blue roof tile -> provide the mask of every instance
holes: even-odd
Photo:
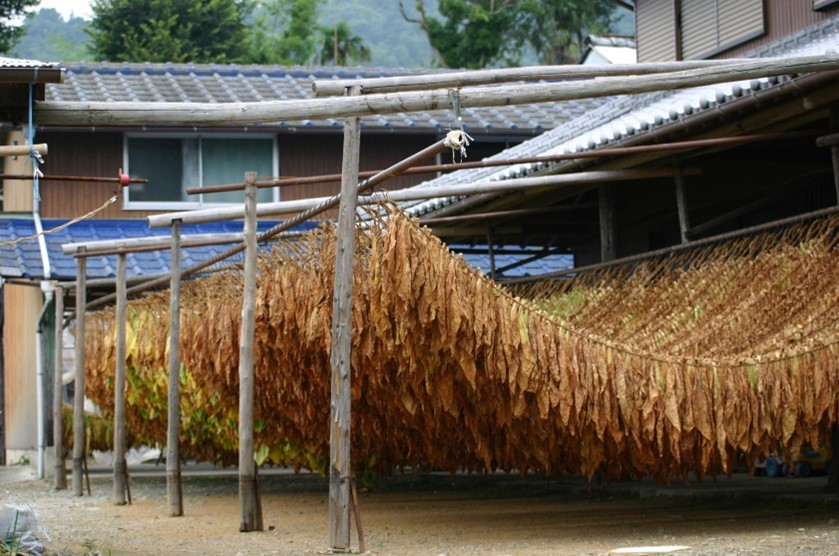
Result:
[[[51,279],[68,280],[75,279],[77,266],[74,256],[63,254],[62,245],[69,243],[80,243],[99,240],[112,240],[155,235],[169,235],[169,230],[165,228],[150,229],[145,220],[88,220],[74,224],[58,232],[44,235],[51,268],[51,275],[45,277],[38,239],[15,241],[36,234],[34,222],[31,218],[0,218],[0,274],[5,278]],[[171,260],[168,251],[159,251],[129,253],[126,257],[127,276],[145,276],[162,274],[170,271]],[[114,278],[116,271],[116,255],[88,257],[86,267],[86,275],[90,278]],[[242,232],[242,221],[227,222],[187,225],[182,226],[183,235]],[[182,260],[183,268],[202,262],[229,249],[230,245],[185,248]],[[50,230],[64,224],[66,220],[44,219],[42,223],[45,230]],[[265,231],[278,223],[265,221],[258,224],[259,232]],[[306,230],[315,227],[316,223],[306,223],[293,228],[297,230]],[[227,264],[242,259],[241,255],[228,259]]]

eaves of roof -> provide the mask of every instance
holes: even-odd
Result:
[[[704,113],[725,110],[727,104],[741,102],[757,102],[758,95],[788,83],[793,78],[785,77],[738,81],[681,90],[615,98],[580,117],[569,121],[537,137],[510,148],[492,157],[500,160],[588,151],[615,145],[632,137],[638,145],[653,139],[656,131],[674,124],[686,125]],[[784,39],[753,52],[750,57],[782,57],[786,58],[834,53],[839,49],[839,17],[835,17],[795,33]],[[492,167],[454,172],[420,184],[414,187],[432,187],[480,181],[492,181],[523,177],[540,172],[550,171],[557,163],[527,163],[508,166],[500,170]],[[458,202],[460,198],[446,197],[408,203],[403,205],[412,215],[419,216],[431,213]]]
[[[64,78],[64,68],[57,64],[43,62],[35,60],[9,58],[5,57],[0,57],[0,83],[5,84],[27,84],[60,83]]]

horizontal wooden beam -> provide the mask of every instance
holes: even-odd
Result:
[[[554,187],[573,184],[598,183],[652,178],[673,177],[679,175],[697,175],[701,172],[699,168],[660,168],[601,171],[561,174],[545,176],[433,187],[416,187],[393,191],[383,191],[359,197],[358,205],[369,205],[384,201],[401,202],[422,200],[440,197],[464,196],[488,193],[501,193],[525,189]],[[192,224],[225,220],[242,219],[244,211],[243,205],[221,208],[167,213],[147,217],[151,228],[168,226],[176,219],[185,224]],[[314,207],[330,198],[311,198],[292,201],[259,204],[257,210],[258,216],[273,216],[296,213]]]
[[[84,126],[161,125],[216,126],[250,125],[288,120],[340,118],[356,116],[436,110],[452,108],[453,103],[448,90],[415,91],[415,92],[246,103],[170,103],[148,102],[38,102],[35,111],[35,120],[41,125]],[[839,55],[826,55],[791,58],[780,60],[758,60],[662,74],[600,78],[588,80],[501,86],[463,88],[459,94],[459,104],[463,108],[526,104],[671,90],[774,76],[839,70]]]
[[[24,156],[28,156],[32,150],[41,155],[46,155],[48,151],[48,146],[45,142],[40,144],[28,145],[6,145],[0,146],[0,157]]]
[[[344,95],[348,87],[359,86],[362,94],[425,90],[440,88],[456,88],[466,86],[488,85],[521,81],[575,79],[615,76],[645,75],[719,66],[754,60],[703,60],[628,64],[535,66],[516,68],[506,68],[399,76],[372,78],[315,80],[312,84],[312,91],[319,97]]]
[[[771,141],[778,141],[815,136],[824,132],[817,130],[800,130],[802,131],[783,132],[712,138],[622,147],[603,147],[585,151],[534,156],[507,158],[492,158],[473,161],[416,166],[403,171],[402,175],[424,173],[447,172],[469,169],[557,162],[566,160],[593,159],[624,156],[633,154],[725,146],[732,146]],[[281,177],[270,180],[256,182],[257,188],[281,187],[341,181],[341,173],[299,177]],[[187,194],[206,194],[244,190],[244,182],[203,186],[191,186],[186,189]],[[365,178],[375,175],[381,170],[359,171],[359,178]]]

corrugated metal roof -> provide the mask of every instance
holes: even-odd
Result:
[[[504,151],[490,158],[504,159],[586,151],[610,145],[622,139],[682,120],[685,116],[712,110],[732,101],[789,81],[789,76],[755,80],[739,81],[674,91],[615,98],[578,118],[569,121],[543,134]],[[829,54],[839,52],[839,16],[810,27],[752,53],[751,57],[794,57]],[[415,187],[429,187],[488,180],[492,181],[526,176],[549,167],[546,163],[512,165],[501,170],[490,168],[458,171],[420,184]],[[456,202],[456,198],[447,197],[403,204],[413,215],[423,215]]]
[[[40,68],[38,69],[47,68],[56,68],[60,67],[60,64],[42,62],[37,60],[21,59],[4,57],[0,57],[0,68],[27,69]]]
[[[61,246],[65,244],[140,237],[170,235],[167,228],[149,228],[146,220],[88,220],[76,223],[58,232],[45,235],[53,276],[45,277],[37,239],[32,239],[9,245],[3,243],[34,235],[36,231],[32,218],[0,218],[0,275],[6,278],[12,278],[72,280],[76,278],[76,262],[73,256],[64,254]],[[126,258],[128,276],[146,276],[167,273],[171,270],[169,251],[156,251],[129,253]],[[88,257],[86,275],[91,278],[110,278],[116,276],[116,255]],[[182,256],[183,269],[197,264],[222,253],[230,248],[229,245],[194,247],[184,249]],[[243,224],[235,221],[204,224],[183,225],[182,235],[242,232]],[[67,220],[42,219],[44,230],[50,230],[64,224]],[[278,223],[265,221],[258,224],[259,231],[265,231]],[[293,229],[304,230],[314,228],[317,223],[305,223]],[[242,258],[240,254],[227,260],[226,264],[238,262]]]
[[[384,68],[362,68],[288,67],[272,66],[127,63],[68,63],[64,83],[47,85],[46,98],[51,101],[166,102],[255,102],[314,98],[311,87],[313,80],[366,78],[426,73],[431,71]],[[588,99],[584,100],[526,106],[505,106],[493,108],[465,108],[462,112],[465,128],[472,134],[531,134],[554,128],[603,104],[608,99]],[[364,116],[361,125],[366,129],[447,131],[455,122],[451,109],[422,112]],[[259,126],[287,128],[342,128],[342,122],[334,119],[320,120],[288,120]]]

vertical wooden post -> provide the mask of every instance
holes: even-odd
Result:
[[[615,259],[617,255],[616,240],[616,226],[615,222],[616,212],[616,190],[612,184],[604,184],[599,187],[599,213],[601,248],[601,261],[603,262]]]
[[[494,248],[494,241],[493,232],[491,224],[488,221],[486,225],[487,233],[486,232],[489,261],[490,265],[490,277],[494,282],[496,275],[496,268]]]
[[[677,208],[680,230],[681,243],[685,243],[689,241],[688,235],[688,231],[690,227],[689,214],[687,206],[685,187],[685,180],[683,176],[680,175],[675,177],[675,187],[677,204]]]
[[[55,469],[55,490],[63,490],[67,489],[63,434],[62,394],[63,390],[63,333],[64,311],[64,289],[60,286],[55,286],[55,344],[54,349],[55,355],[53,402],[53,434]]]
[[[241,515],[240,532],[260,531],[263,529],[261,504],[258,492],[258,484],[255,471],[253,427],[254,411],[254,346],[257,257],[257,201],[256,172],[246,172],[244,237],[246,248],[245,256],[242,319],[240,338],[239,381],[239,492]]]
[[[834,178],[834,184],[836,195],[836,201],[839,205],[839,145],[832,145],[831,150]],[[830,128],[835,132],[839,127],[839,107],[833,105],[830,110],[830,115],[829,119],[830,123]]]
[[[839,458],[839,423],[834,423],[831,430],[830,448],[832,452],[832,459],[830,469],[828,476],[828,490],[836,494],[839,494],[839,462],[837,458]]]
[[[73,439],[73,470],[72,483],[75,496],[83,496],[83,478],[85,453],[84,430],[85,365],[84,349],[85,335],[86,278],[86,260],[85,256],[78,256],[77,261],[76,294],[76,326],[74,347],[75,355],[75,361]],[[81,247],[80,252],[85,250]]]
[[[126,253],[118,253],[117,258],[116,297],[116,338],[114,398],[114,416],[113,475],[114,481],[113,500],[116,505],[126,505],[127,475],[125,428],[126,348]]]
[[[180,234],[181,220],[173,220],[171,227],[171,271],[170,294],[170,317],[168,387],[168,422],[166,455],[167,497],[170,517],[183,516],[182,488],[179,449],[180,418],[179,413],[179,397],[180,362],[179,353],[181,257],[180,242]]]
[[[350,509],[351,461],[351,344],[352,340],[351,315],[355,225],[360,144],[360,121],[357,116],[344,119],[344,133],[341,196],[339,208],[336,266],[334,281],[331,368],[330,460],[329,517],[329,547],[338,551],[348,551],[350,547]],[[348,94],[360,94],[355,86]]]

